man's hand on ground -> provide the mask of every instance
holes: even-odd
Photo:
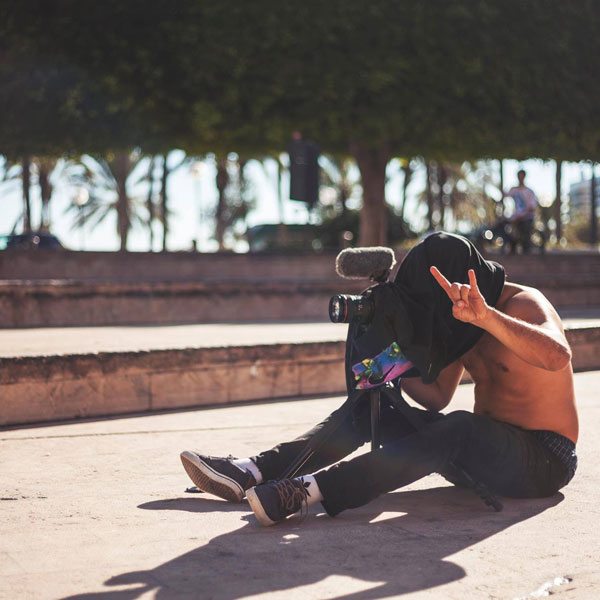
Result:
[[[435,266],[431,266],[430,272],[451,300],[453,304],[452,312],[454,317],[458,320],[476,325],[480,325],[487,317],[490,309],[485,300],[478,287],[475,273],[471,268],[468,272],[469,284],[464,284],[455,282],[451,284],[440,271]]]

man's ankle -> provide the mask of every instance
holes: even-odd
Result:
[[[257,484],[261,484],[264,480],[263,476],[255,462],[249,458],[239,458],[232,461],[235,465],[242,469],[250,472],[253,476]]]

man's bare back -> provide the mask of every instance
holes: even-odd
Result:
[[[557,432],[576,442],[578,435],[578,424],[573,385],[573,372],[570,362],[559,371],[552,371],[532,365],[521,358],[488,333],[484,333],[479,342],[460,360],[475,382],[475,401],[474,412],[488,415],[496,419],[528,429],[548,430]],[[543,326],[565,335],[559,316],[546,298],[537,290],[514,284],[507,283],[495,308],[503,313],[529,323],[541,325],[540,321],[544,320]]]

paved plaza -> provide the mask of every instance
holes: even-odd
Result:
[[[580,468],[573,482],[554,498],[539,500],[506,500],[504,512],[494,513],[470,492],[453,488],[435,474],[359,509],[330,518],[315,507],[303,522],[298,516],[272,528],[260,528],[246,504],[233,505],[210,496],[185,493],[190,484],[179,462],[179,451],[188,448],[215,454],[247,455],[304,431],[340,404],[341,397],[272,402],[24,428],[0,431],[0,597],[4,599],[39,598],[101,598],[120,600],[139,598],[342,598],[356,600],[396,597],[461,600],[468,598],[505,599],[538,597],[547,588],[559,598],[588,600],[597,597],[600,586],[600,501],[599,482],[600,371],[575,375],[581,421]],[[451,408],[469,408],[472,402],[472,385],[462,385]]]
[[[205,348],[231,346],[253,346],[259,344],[303,343],[346,340],[347,326],[326,321],[316,322],[286,322],[224,323],[147,326],[83,327],[7,329],[0,329],[0,358],[83,354],[103,352],[133,352],[187,348]],[[600,327],[600,310],[596,308],[588,309],[580,308],[561,311],[561,317],[566,328]]]

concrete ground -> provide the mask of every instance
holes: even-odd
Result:
[[[185,493],[190,484],[179,462],[179,451],[188,448],[215,454],[247,455],[302,432],[340,404],[341,398],[308,399],[206,409],[0,431],[0,598],[101,598],[124,600],[139,598],[342,598],[356,600],[396,597],[454,600],[536,598],[551,592],[560,598],[586,600],[599,597],[600,515],[600,436],[600,405],[595,391],[600,387],[600,372],[586,372],[575,376],[581,420],[580,468],[572,483],[554,498],[539,500],[506,500],[503,513],[495,513],[470,492],[451,487],[436,474],[332,520],[315,508],[303,522],[297,517],[271,528],[260,528],[246,504],[233,505],[210,496]],[[468,408],[472,401],[472,385],[462,385],[451,408]]]
[[[277,323],[226,323],[170,325],[85,327],[59,327],[16,329],[0,329],[0,358],[42,356],[73,355],[103,352],[131,352],[151,350],[166,350],[182,348],[195,348],[237,346],[263,344],[333,341],[346,340],[347,326],[328,322],[286,322]],[[600,327],[600,310],[580,308],[560,312],[565,328]]]
[[[171,325],[82,327],[13,329],[0,329],[0,357],[66,355],[106,352],[134,352],[150,350],[167,350],[185,348],[202,348],[302,342],[341,341],[346,339],[347,326],[328,322],[287,322],[281,323],[227,323]],[[583,320],[593,326],[600,326],[600,313]]]

